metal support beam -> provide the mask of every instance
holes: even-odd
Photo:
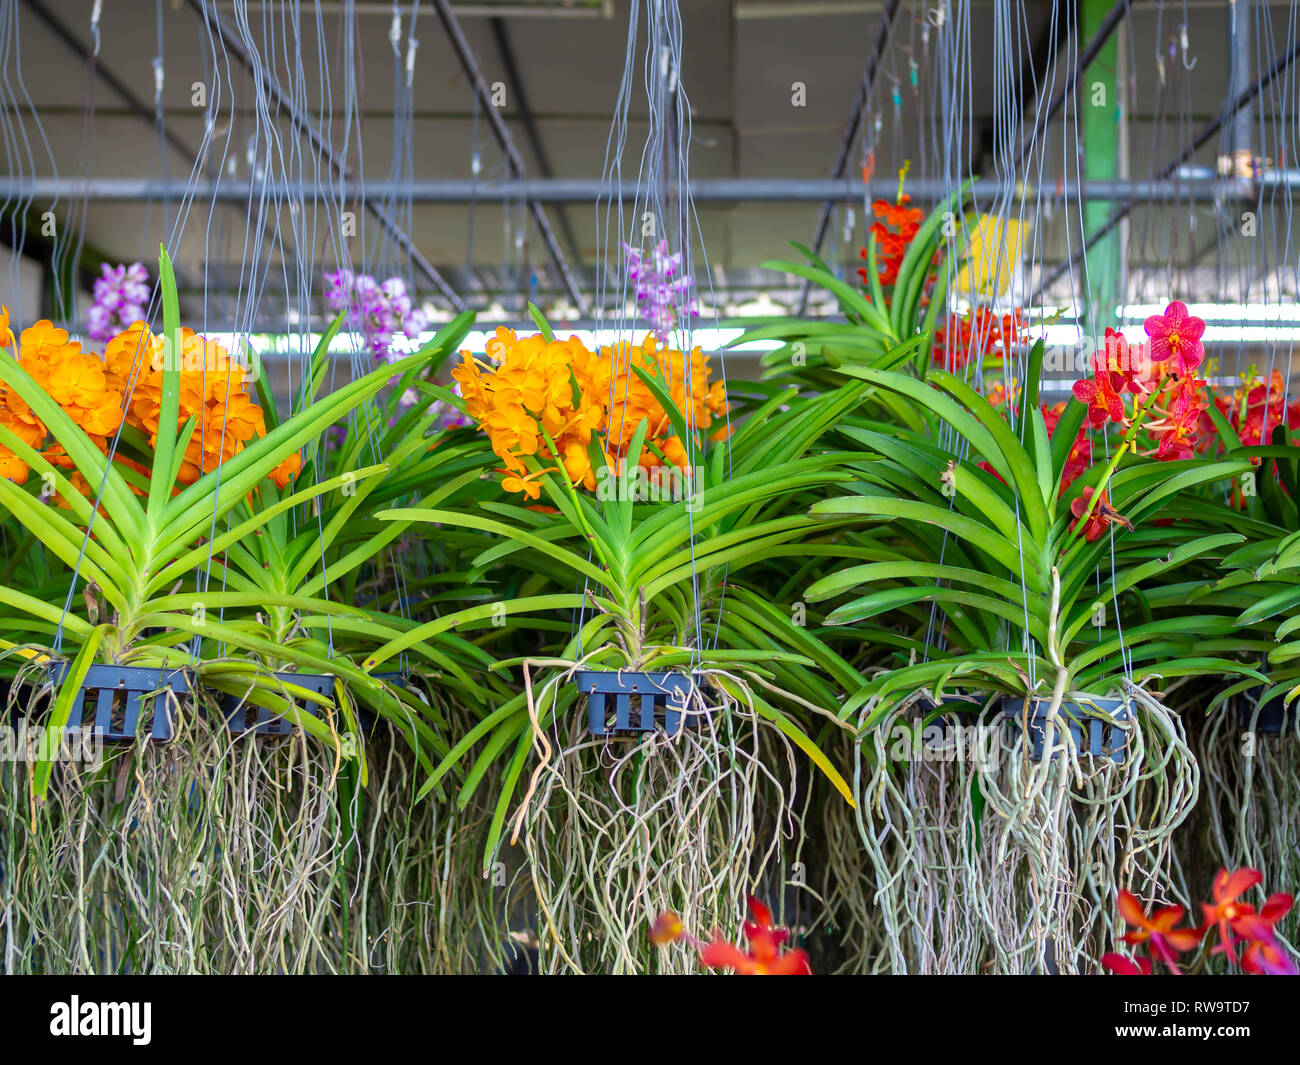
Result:
[[[204,0],[190,0],[190,5],[213,33],[220,37],[226,50],[258,81],[277,108],[289,116],[295,128],[300,129],[313,149],[344,183],[355,179],[349,167],[311,123],[309,117],[298,109],[287,96],[274,74],[264,64],[254,63],[240,36],[229,27],[225,18]],[[463,300],[424,256],[389,212],[375,201],[363,201],[364,207],[393,238],[412,263],[458,312],[466,309]],[[339,190],[330,190],[330,194],[318,198],[324,200],[336,200]]]
[[[523,161],[497,108],[493,106],[492,95],[448,0],[434,0],[435,9],[486,116],[495,137],[516,177],[522,178],[525,172]],[[548,220],[537,199],[529,194],[527,200],[528,207],[553,263],[560,274],[570,298],[581,313],[585,313],[585,304],[576,280],[561,250]]]
[[[1167,180],[1246,106],[1291,66],[1300,54],[1300,40],[1296,40],[1287,53],[1279,57],[1269,69],[1249,85],[1235,98],[1225,103],[1218,116],[1203,126],[1188,144],[1155,175],[1154,182],[1161,183]],[[1074,254],[1041,281],[1027,303],[1031,306],[1057,279],[1076,266],[1092,245],[1102,239],[1123,221],[1138,201],[1131,199],[1117,208],[1103,226],[1087,236]],[[1295,171],[1280,171],[1272,175],[1262,174],[1257,184],[1262,189],[1281,184],[1287,187],[1294,187]]]
[[[832,180],[841,179],[845,173],[854,142],[861,127],[864,113],[871,96],[876,78],[895,23],[901,0],[888,0],[883,11],[872,52],[867,62],[856,103],[843,139],[831,174]],[[840,197],[829,197],[824,201],[812,247],[813,252],[819,255],[825,238],[834,204]],[[805,308],[811,282],[806,280],[802,287],[799,308],[801,314]]]
[[[636,184],[625,182],[615,187],[598,178],[562,179],[481,183],[467,179],[327,184],[269,181],[257,188],[289,201],[335,200],[342,196],[365,203],[403,195],[416,204],[450,205],[517,202],[526,196],[539,204],[589,203],[612,198],[631,204],[639,194]],[[1253,199],[1259,189],[1300,188],[1300,170],[1267,171],[1254,180],[1200,177],[1175,183],[1167,180],[1096,180],[1037,186],[1021,182],[1011,189],[1014,198],[1058,203],[1094,200],[1130,200],[1136,203],[1164,203],[1190,200]],[[127,178],[0,178],[0,197],[29,197],[38,200],[75,196],[110,202],[131,202],[149,199],[177,200],[189,195],[208,201],[248,202],[248,185]],[[896,181],[850,182],[821,179],[705,179],[691,183],[690,194],[695,204],[863,202],[864,198],[885,198],[896,192]],[[917,203],[934,203],[951,195],[955,186],[939,179],[917,179],[908,181],[909,196]],[[1006,195],[1009,187],[995,180],[978,180],[970,186],[974,196]]]

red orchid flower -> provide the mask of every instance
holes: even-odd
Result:
[[[1298,975],[1296,963],[1275,940],[1251,941],[1243,950],[1242,963],[1244,970],[1254,975]]]
[[[919,229],[922,216],[922,210],[906,207],[911,198],[903,193],[896,204],[891,205],[885,200],[873,201],[873,212],[880,221],[873,222],[869,230],[877,239],[877,260],[880,284],[885,287],[895,284],[908,247]],[[857,271],[866,285],[871,282],[864,267]],[[867,248],[861,248],[860,254],[863,259],[867,258]],[[898,232],[892,232],[887,226],[893,226]]]
[[[1097,368],[1092,380],[1083,379],[1073,384],[1074,397],[1088,406],[1088,422],[1097,429],[1110,421],[1122,424],[1125,418],[1125,409],[1119,393],[1125,386],[1125,380],[1121,374],[1105,369]]]
[[[1156,454],[1157,460],[1164,460],[1190,457],[1193,452],[1193,442],[1200,426],[1201,416],[1207,406],[1199,391],[1199,386],[1205,383],[1190,377],[1183,377],[1172,392],[1172,399],[1163,417],[1149,422],[1147,427],[1159,442]]]
[[[1083,529],[1086,542],[1093,542],[1099,538],[1109,525],[1118,524],[1132,531],[1133,525],[1110,505],[1104,490]],[[1069,526],[1073,532],[1087,510],[1094,493],[1093,486],[1085,486],[1081,495],[1071,503],[1071,512],[1074,518]]]
[[[764,904],[751,897],[748,904],[753,919],[744,923],[743,931],[748,944],[748,951],[724,940],[716,933],[708,943],[703,943],[687,933],[678,914],[670,912],[661,913],[652,926],[649,935],[651,942],[660,946],[681,940],[698,950],[702,963],[711,968],[732,968],[739,975],[811,975],[807,954],[802,948],[781,952],[789,933],[785,930],[773,928],[772,913]]]
[[[1162,374],[1162,366],[1152,359],[1145,344],[1131,344],[1123,334],[1107,326],[1105,332],[1104,349],[1093,354],[1091,364],[1094,373],[1104,369],[1123,378],[1122,390],[1126,390],[1136,395],[1150,394],[1156,387]]]
[[[773,928],[771,911],[757,899],[749,898],[749,907],[754,920],[745,922],[743,931],[749,946],[747,951],[716,936],[700,950],[702,963],[712,968],[731,968],[741,975],[812,975],[806,953],[801,948],[781,953],[781,947],[789,935],[787,931]]]
[[[1151,961],[1147,958],[1131,959],[1124,955],[1112,952],[1104,955],[1101,959],[1101,965],[1114,975],[1152,975]]]
[[[1061,479],[1060,493],[1063,494],[1070,484],[1086,471],[1092,460],[1092,452],[1091,439],[1087,426],[1083,424],[1080,428],[1066,460]],[[1040,404],[1040,410],[1043,416],[1049,439],[1053,436],[1060,419],[1066,408],[1066,404],[1063,400],[1049,409],[1045,404]]]
[[[1214,948],[1214,952],[1225,952],[1232,963],[1238,960],[1233,946],[1235,939],[1241,937],[1241,933],[1236,931],[1235,924],[1244,917],[1254,916],[1256,912],[1253,906],[1239,901],[1241,895],[1262,882],[1263,877],[1260,871],[1248,868],[1239,868],[1230,874],[1222,867],[1214,878],[1212,886],[1213,905],[1202,903],[1206,929],[1217,925],[1220,937],[1220,944]]]
[[[1180,301],[1172,301],[1167,307],[1163,315],[1153,315],[1146,320],[1144,328],[1151,341],[1151,357],[1157,362],[1167,362],[1169,370],[1180,375],[1189,374],[1199,366],[1204,356],[1204,348],[1201,339],[1205,330],[1204,320],[1188,315],[1187,307]]]
[[[1130,944],[1147,943],[1153,955],[1165,963],[1173,973],[1178,974],[1177,954],[1194,948],[1201,942],[1202,930],[1174,927],[1184,916],[1184,907],[1176,905],[1160,908],[1148,917],[1137,898],[1127,890],[1122,890],[1118,895],[1117,910],[1124,921],[1136,930],[1121,937],[1123,941]]]
[[[1277,893],[1270,896],[1257,914],[1251,907],[1249,913],[1239,915],[1232,925],[1232,931],[1247,941],[1259,943],[1276,941],[1275,925],[1290,912],[1293,904],[1293,898],[1290,894]]]

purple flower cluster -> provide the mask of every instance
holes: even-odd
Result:
[[[429,326],[427,316],[414,305],[403,281],[395,276],[380,283],[368,274],[356,274],[347,268],[325,275],[325,299],[327,307],[334,313],[346,312],[348,326],[361,329],[367,346],[377,360],[391,361],[395,360],[394,341],[397,336],[415,338]]]
[[[628,276],[643,314],[656,336],[665,342],[678,321],[677,304],[682,303],[682,313],[689,317],[698,317],[697,301],[690,295],[694,282],[688,274],[682,274],[682,253],[669,254],[667,241],[661,241],[646,253],[625,243],[623,247],[628,267]]]
[[[111,266],[106,263],[101,266],[102,277],[96,280],[93,287],[93,302],[87,313],[87,334],[93,340],[105,343],[135,322],[146,318],[151,292],[148,274],[141,262]]]

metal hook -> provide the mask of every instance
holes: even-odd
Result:
[[[1189,64],[1188,59],[1189,39],[1186,24],[1182,24],[1179,29],[1180,43],[1180,47],[1182,54],[1182,64],[1184,68],[1189,71],[1194,69],[1198,61],[1198,57],[1193,57]]]
[[[395,57],[401,58],[400,44],[401,34],[401,18],[399,5],[394,2],[392,21],[390,25],[389,36],[390,41]]]
[[[419,42],[415,37],[409,37],[405,66],[406,84],[408,88],[412,87],[415,66],[416,54]]]
[[[100,34],[99,23],[102,10],[102,0],[95,0],[91,16],[91,35],[93,43],[93,55],[98,57],[100,50]]]

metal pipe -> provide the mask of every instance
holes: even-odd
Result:
[[[491,128],[515,175],[521,178],[525,172],[523,161],[498,110],[493,104],[492,95],[448,0],[434,0],[435,8],[452,45],[488,119]],[[581,313],[585,313],[585,305],[575,277],[566,260],[545,214],[536,198],[529,195],[527,199],[528,208],[553,263],[560,274],[570,298]]]
[[[1250,4],[1243,0],[1229,0],[1229,19],[1231,40],[1228,93],[1230,98],[1245,86],[1253,61],[1252,32]],[[1230,149],[1231,155],[1231,173],[1240,176],[1251,176],[1254,171],[1254,133],[1255,109],[1253,99],[1242,106],[1232,120]]]
[[[277,108],[288,114],[294,126],[302,131],[317,154],[346,183],[354,180],[350,168],[317,131],[310,121],[288,98],[274,74],[265,66],[253,62],[240,38],[227,25],[223,16],[202,0],[190,0],[190,5],[214,33],[220,37],[226,50],[251,74],[259,79],[265,92],[273,99]],[[389,212],[379,204],[372,201],[363,201],[363,206],[394,239],[415,266],[438,290],[458,312],[466,309],[463,300],[423,255]],[[337,201],[341,190],[321,189],[328,194],[314,198]],[[246,199],[249,191],[243,189],[241,198]]]
[[[901,0],[889,0],[883,13],[872,51],[865,69],[856,103],[838,153],[832,173],[832,181],[843,177],[852,147],[862,123],[862,119],[890,38]],[[824,201],[812,247],[813,253],[819,255],[826,235],[833,206],[840,198],[836,196],[829,196]],[[811,282],[805,279],[801,291],[799,314],[804,312]]]
[[[288,201],[335,200],[341,196],[363,202],[399,197],[425,206],[516,202],[525,198],[540,204],[586,203],[616,198],[631,203],[639,191],[634,183],[611,184],[600,179],[558,179],[495,182],[486,185],[469,179],[425,180],[406,183],[389,181],[328,183],[264,182],[253,189]],[[1195,176],[1178,182],[1166,180],[1098,180],[1037,186],[1021,182],[1011,188],[1015,198],[1056,202],[1129,199],[1134,203],[1182,202],[1188,200],[1253,199],[1259,188],[1300,188],[1300,169],[1269,171],[1255,180]],[[201,201],[246,202],[250,194],[249,185],[128,178],[41,178],[0,178],[0,196],[29,197],[40,200],[72,196],[112,202],[179,200],[190,194]],[[865,198],[888,196],[896,190],[896,183],[879,181],[868,183],[810,179],[708,179],[692,182],[688,191],[695,204],[860,202]],[[949,182],[913,178],[907,188],[915,202],[935,203],[956,191]],[[969,186],[978,196],[1006,195],[1006,184],[987,179]]]

